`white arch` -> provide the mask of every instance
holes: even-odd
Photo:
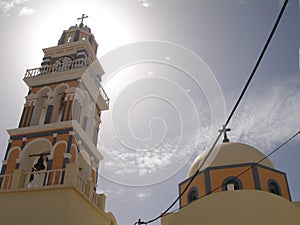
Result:
[[[59,85],[54,89],[53,108],[52,117],[51,121],[54,122],[59,122],[61,119],[63,111],[63,106],[65,101],[66,95],[66,91],[69,87],[69,85],[64,83],[63,83]]]
[[[47,91],[47,93],[50,92],[52,92],[52,89],[48,86],[44,86],[44,87],[37,91],[36,96],[39,97],[44,93]]]
[[[75,155],[76,153],[75,157],[75,161],[77,164],[78,160],[78,154],[79,156],[78,152],[78,148],[76,144],[72,144],[71,146],[71,150],[73,146],[75,149]]]
[[[45,86],[38,91],[36,95],[37,98],[31,121],[30,125],[37,125],[43,123],[43,121],[45,117],[48,103],[47,100],[50,93],[52,93],[51,87]]]
[[[15,146],[15,147],[10,148],[8,152],[7,158],[8,160],[12,151],[17,149],[17,151],[18,149],[20,154],[21,152],[21,148],[19,146]],[[19,153],[19,157],[20,159],[20,155]]]
[[[30,155],[38,155],[43,153],[47,153],[52,151],[52,145],[51,143],[48,139],[44,138],[38,138],[31,141],[27,144],[26,144],[24,148],[21,152],[20,161],[20,169],[22,169],[26,172],[31,172],[32,164],[33,166],[34,160],[39,156],[34,157],[30,157]]]
[[[62,83],[57,86],[55,87],[56,88],[52,91],[57,92],[57,90],[63,87],[67,89],[71,88],[70,87],[67,83]]]
[[[52,150],[49,157],[51,159],[53,159],[56,148],[59,144],[65,144],[65,148],[67,148],[67,141],[63,140],[57,142],[53,145]]]

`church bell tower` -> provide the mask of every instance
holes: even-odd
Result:
[[[18,128],[8,130],[10,137],[5,156],[2,165],[0,179],[0,210],[1,224],[7,225],[16,224],[65,224],[88,224],[105,224],[112,225],[117,223],[112,214],[105,212],[105,195],[96,193],[98,168],[100,161],[103,157],[97,148],[97,140],[101,118],[101,112],[109,109],[109,99],[101,85],[101,77],[104,72],[96,56],[98,45],[89,27],[83,24],[83,20],[88,17],[83,14],[78,25],[72,26],[63,32],[56,46],[43,49],[44,55],[40,68],[26,69],[24,81],[30,89],[28,93]]]

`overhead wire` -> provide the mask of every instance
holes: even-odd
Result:
[[[200,168],[202,167],[208,158],[218,142],[221,136],[225,131],[226,133],[226,128],[228,125],[240,103],[248,88],[250,83],[252,80],[263,57],[267,49],[276,30],[284,12],[288,2],[288,0],[285,0],[284,4],[283,4],[271,31],[265,44],[253,68],[251,73],[248,78],[246,83],[237,101],[234,106],[225,123],[222,130],[220,130],[219,134],[214,142],[212,146],[209,150],[207,154],[199,167]],[[198,174],[198,170],[196,170],[196,171],[191,178],[188,184],[175,200],[171,203],[169,207],[158,216],[153,219],[149,220],[145,222],[140,220],[135,223],[134,224],[134,225],[147,224],[154,222],[162,217],[173,207],[186,191],[197,175]]]
[[[268,154],[266,155],[258,161],[254,163],[249,167],[247,168],[237,175],[232,177],[228,182],[233,181],[237,178],[238,178],[253,168],[258,165],[267,158],[269,157],[279,150],[285,145],[288,143],[298,135],[300,134],[300,131],[298,131],[281,144]],[[196,200],[195,201],[199,200],[212,193],[223,187],[223,186],[227,184],[223,184],[219,186],[218,186],[212,190],[208,193],[205,194],[201,196]],[[173,210],[170,212],[169,213],[175,212],[180,209],[181,209],[188,205],[184,205],[186,206],[178,207],[178,208]]]

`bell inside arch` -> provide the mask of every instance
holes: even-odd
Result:
[[[45,168],[43,155],[41,155],[38,160],[36,164],[35,163],[34,168],[38,171],[44,170]]]

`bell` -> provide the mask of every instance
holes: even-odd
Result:
[[[44,162],[43,155],[41,155],[38,160],[36,164],[35,163],[34,168],[38,171],[44,170],[45,168]]]

